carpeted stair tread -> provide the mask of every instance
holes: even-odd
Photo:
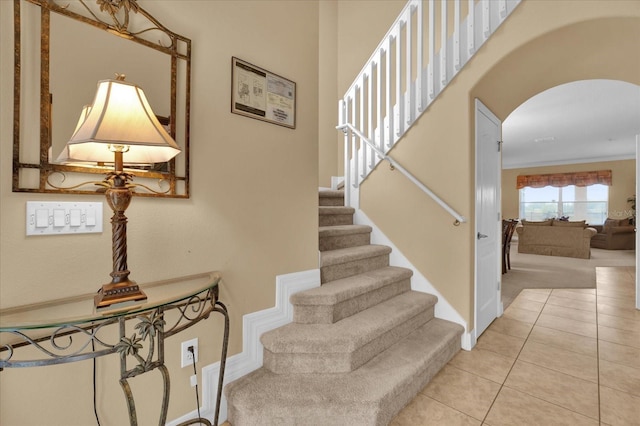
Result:
[[[342,206],[319,206],[319,226],[321,227],[325,226],[344,225],[353,225],[353,216],[355,212],[354,208]]]
[[[344,191],[336,190],[320,190],[319,193],[319,206],[340,206],[344,205]]]
[[[348,214],[352,215],[355,213],[355,209],[351,207],[341,206],[319,206],[319,215],[344,215]]]
[[[323,252],[361,246],[368,246],[371,242],[371,235],[372,227],[364,225],[357,225],[341,223],[331,223],[330,226],[323,226],[319,227],[319,250]]]
[[[321,267],[329,266],[378,256],[385,255],[391,253],[391,247],[380,245],[369,245],[365,246],[360,246],[321,252]]]
[[[297,293],[291,296],[290,300],[293,305],[328,305],[337,304],[344,301],[361,295],[398,281],[411,278],[413,273],[410,269],[391,266],[367,272],[362,274],[333,281],[316,288]]]
[[[279,375],[262,368],[224,387],[229,406],[230,418],[234,426],[257,425],[348,425],[352,426],[367,425],[387,425],[399,410],[403,408],[459,350],[462,327],[450,322],[434,318],[393,346],[381,353],[353,372],[341,374],[295,374]]]
[[[325,237],[345,235],[358,234],[362,234],[371,233],[372,229],[370,226],[364,225],[337,225],[333,226],[323,226],[319,227],[319,238]]]
[[[345,191],[341,190],[324,189],[319,191],[319,197],[322,198],[344,198],[344,192]]]
[[[301,324],[291,323],[263,334],[261,340],[265,348],[273,352],[300,353],[347,353],[355,350],[386,333],[419,314],[429,310],[437,301],[437,297],[429,294],[417,292],[407,292],[391,299],[333,324]]]
[[[344,278],[328,282],[319,287],[291,295],[290,301],[294,306],[293,322],[308,324],[330,324],[374,306],[411,289],[411,277],[413,273],[410,269],[387,266]]]

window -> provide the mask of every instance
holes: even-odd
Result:
[[[538,188],[525,187],[519,190],[520,196],[520,217],[527,220],[538,221],[550,218],[558,218],[567,215],[571,221],[583,220],[592,225],[603,224],[607,217],[608,203],[608,185],[595,184],[589,186],[579,187],[572,185],[559,188],[550,186]]]

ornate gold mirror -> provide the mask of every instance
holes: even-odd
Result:
[[[161,197],[189,198],[189,141],[191,41],[167,29],[133,0],[14,0],[15,46],[13,178],[13,192],[96,194],[99,190],[82,183],[95,180],[95,174],[105,174],[113,169],[110,164],[62,162],[59,157],[73,132],[83,107],[92,102],[98,81],[113,78],[116,73],[126,75],[126,80],[143,88],[154,112],[181,149],[181,153],[167,163],[138,165],[127,169],[141,185],[136,188],[135,195]]]

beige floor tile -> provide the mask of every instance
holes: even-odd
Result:
[[[503,316],[505,317],[532,324],[534,324],[538,317],[539,313],[535,311],[527,310],[518,308],[511,305],[505,310]]]
[[[584,322],[542,313],[537,320],[536,325],[576,334],[588,337],[597,338],[597,325]]]
[[[525,341],[525,339],[494,332],[490,330],[486,330],[478,340],[476,347],[497,353],[504,356],[515,359],[520,351]]]
[[[596,293],[596,289],[595,287],[593,287],[588,288],[571,288],[557,289],[553,289],[553,291],[560,292],[568,293],[589,294],[595,295]]]
[[[579,321],[587,322],[596,324],[597,320],[597,316],[594,304],[594,309],[590,311],[571,308],[571,307],[560,306],[552,304],[546,304],[542,312],[547,314],[552,315],[559,317],[571,319]]]
[[[527,289],[523,289],[520,294],[525,294],[534,293],[541,294],[550,295],[553,290],[554,289],[548,288],[531,288]]]
[[[531,341],[527,341],[524,346],[517,360],[525,361],[543,367],[596,383],[598,382],[598,359],[592,356],[582,355],[563,349],[541,343]]]
[[[634,286],[623,287],[617,286],[603,286],[598,288],[597,292],[598,296],[603,296],[613,298],[620,298],[624,299],[631,298],[635,297],[635,290]]]
[[[631,331],[640,332],[640,321],[633,320],[606,314],[598,314],[598,324],[602,326],[624,330]]]
[[[635,309],[635,301],[632,297],[626,298],[621,298],[609,297],[598,295],[597,302],[598,300],[598,304],[602,304],[607,305],[628,309]]]
[[[485,420],[485,425],[498,426],[511,426],[515,425],[524,426],[556,425],[559,426],[598,425],[598,421],[521,392],[507,387],[503,387],[500,392],[489,413]]]
[[[592,289],[553,289],[552,296],[568,298],[585,302],[596,302],[596,288]]]
[[[536,325],[533,329],[529,337],[529,341],[534,341],[564,349],[581,354],[596,357],[598,352],[598,343],[596,339],[562,331]]]
[[[624,365],[611,362],[601,359],[599,365],[600,385],[619,390],[628,393],[640,398],[640,370]]]
[[[598,354],[600,359],[628,366],[640,370],[640,348],[635,348],[630,346],[622,345],[601,340],[598,344],[599,348]]]
[[[598,326],[598,339],[606,341],[634,347],[640,348],[640,332],[629,331],[620,329],[603,326]]]
[[[605,314],[633,320],[640,321],[640,310],[625,308],[618,307],[605,304],[598,303],[598,314]]]
[[[443,425],[460,426],[481,426],[481,421],[477,420],[424,395],[418,394],[418,396],[397,415],[391,423],[391,426],[439,426]]]
[[[499,384],[459,369],[455,367],[446,365],[421,393],[461,412],[480,420],[484,418],[496,396],[500,388]]]
[[[622,392],[603,386],[600,387],[601,420],[603,423],[620,426],[638,426],[640,417],[640,398],[634,396],[630,394]]]
[[[597,279],[597,290],[608,290],[620,292],[628,292],[635,288],[635,282],[633,277],[629,277],[628,279],[624,277],[615,277],[611,278]]]
[[[595,419],[599,417],[598,402],[598,385],[594,383],[562,373],[525,362],[517,360],[504,385],[578,413]]]
[[[463,370],[500,384],[504,382],[515,360],[515,359],[503,356],[491,351],[481,349],[477,347],[470,351],[461,351],[451,360],[449,364]]]
[[[527,338],[533,326],[533,324],[520,321],[516,320],[503,316],[498,318],[490,325],[489,330],[500,333],[516,337]]]
[[[595,301],[589,301],[577,300],[572,298],[556,296],[553,292],[547,301],[547,305],[553,305],[566,307],[571,308],[578,310],[583,310],[589,312],[596,312],[596,305]]]
[[[523,289],[518,296],[518,298],[529,300],[542,303],[546,302],[550,294],[550,290],[542,291],[536,291],[532,289]]]
[[[525,299],[523,298],[517,298],[511,303],[510,307],[512,306],[519,309],[523,309],[539,313],[542,309],[545,303]]]

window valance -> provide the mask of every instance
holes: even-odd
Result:
[[[517,189],[521,189],[525,187],[540,188],[547,186],[562,187],[573,185],[581,187],[597,184],[612,186],[612,170],[601,170],[599,171],[593,171],[566,173],[540,174],[534,175],[521,175],[517,176],[517,181],[516,185]]]

